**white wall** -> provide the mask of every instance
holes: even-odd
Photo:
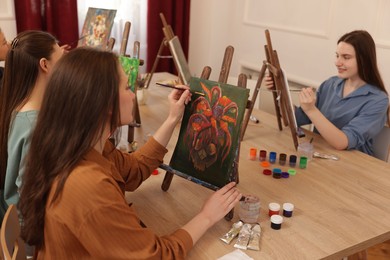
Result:
[[[390,20],[390,1],[383,0],[283,0],[197,0],[191,2],[190,41],[189,52],[189,64],[193,73],[199,75],[203,67],[209,65],[214,69],[210,79],[217,79],[218,77],[224,51],[227,45],[232,45],[235,49],[230,75],[236,76],[245,69],[259,71],[265,56],[264,52],[265,38],[264,30],[269,28],[271,35],[273,48],[277,50],[282,67],[286,70],[290,80],[306,85],[316,87],[324,80],[336,73],[334,62],[336,43],[341,34],[357,29],[364,29],[370,32],[376,42],[379,67],[387,89],[390,94],[390,32],[389,28]]]

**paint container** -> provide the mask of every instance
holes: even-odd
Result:
[[[291,203],[284,203],[283,206],[283,216],[287,217],[291,217],[293,213],[294,207],[295,206]]]
[[[273,203],[269,203],[269,208],[268,206],[269,210],[268,214],[271,218],[272,215],[279,215],[280,208],[280,204],[272,202]]]
[[[281,175],[282,178],[289,178],[289,173],[287,172],[282,172]]]
[[[292,176],[296,175],[296,170],[294,169],[288,169],[288,171],[287,171],[289,175],[293,175]]]
[[[267,151],[263,150],[260,150],[259,155],[259,160],[261,161],[265,161],[267,156]]]
[[[289,165],[290,167],[294,167],[296,166],[297,156],[295,155],[290,155],[289,160]]]
[[[313,155],[314,147],[312,143],[313,142],[303,142],[299,144],[297,148],[298,154],[298,156],[303,157],[303,156],[306,157],[309,162],[312,159]]]
[[[281,229],[281,226],[283,222],[283,217],[279,215],[272,215],[271,218],[271,228],[275,230],[277,230]]]
[[[280,153],[279,158],[279,164],[283,166],[284,165],[286,164],[287,155],[284,153]]]
[[[257,149],[255,148],[250,148],[250,152],[249,157],[250,160],[256,160],[257,156]]]
[[[268,161],[264,161],[260,163],[261,166],[265,168],[269,167],[270,165],[270,163]]]
[[[300,159],[299,163],[299,167],[302,169],[305,169],[307,166],[307,159],[308,161],[307,157],[303,156],[301,156]]]
[[[269,157],[269,161],[272,165],[273,164],[276,162],[276,158],[277,156],[276,152],[270,152]]]
[[[282,176],[282,170],[279,168],[274,168],[273,171],[273,178],[280,179]]]
[[[251,195],[245,195],[245,199],[244,201],[240,201],[239,214],[240,220],[244,222],[245,223],[257,223],[258,221],[259,216],[260,212],[260,201],[258,197]]]
[[[264,169],[263,172],[264,175],[271,175],[272,173],[273,172],[269,169]]]

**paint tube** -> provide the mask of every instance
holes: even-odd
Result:
[[[257,224],[252,227],[252,228],[249,242],[247,248],[248,249],[259,251],[260,250],[259,246],[261,233],[261,229],[259,224]]]
[[[244,224],[239,233],[238,238],[234,246],[235,248],[242,249],[246,250],[250,238],[251,230],[251,224]]]
[[[239,233],[243,225],[243,222],[241,221],[239,221],[233,224],[231,229],[225,234],[221,237],[220,238],[221,240],[227,244],[231,244],[230,243]]]

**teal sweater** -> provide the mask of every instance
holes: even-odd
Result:
[[[17,204],[19,200],[19,190],[21,186],[22,178],[24,171],[24,167],[23,165],[25,156],[28,151],[30,143],[30,136],[35,126],[36,119],[39,111],[27,111],[25,112],[19,112],[16,114],[14,119],[11,123],[8,139],[8,158],[4,190],[0,190],[0,216],[2,220],[9,204]]]

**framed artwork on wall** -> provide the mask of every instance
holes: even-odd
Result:
[[[88,46],[100,48],[106,48],[111,32],[117,10],[95,8],[89,7],[84,23],[79,42],[78,46]]]

